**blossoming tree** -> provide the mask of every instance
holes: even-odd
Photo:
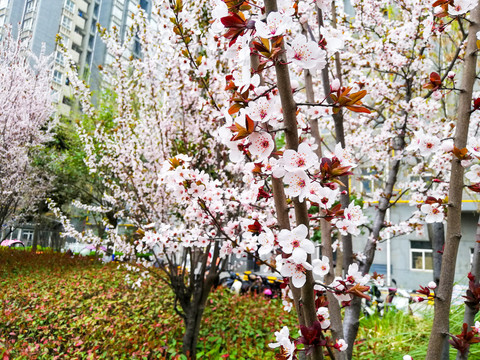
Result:
[[[436,298],[437,313],[429,357],[437,359],[445,339],[445,317],[448,309],[453,271],[458,230],[463,173],[450,172],[449,163],[470,167],[466,175],[474,192],[478,182],[476,125],[468,137],[468,127],[474,75],[472,48],[476,41],[475,2],[437,0],[435,14],[430,0],[410,0],[391,7],[388,1],[355,1],[356,17],[350,20],[337,2],[319,0],[315,2],[283,0],[247,1],[237,0],[185,3],[179,0],[156,4],[154,12],[156,27],[148,26],[142,13],[132,35],[142,40],[143,58],[129,60],[128,46],[122,46],[105,32],[110,52],[116,56],[106,77],[119,96],[113,131],[107,131],[100,125],[91,133],[83,132],[88,166],[104,178],[111,191],[109,202],[122,210],[117,215],[132,221],[140,230],[133,241],[110,231],[109,237],[123,253],[130,256],[147,251],[153,252],[163,271],[139,261],[137,270],[150,272],[171,285],[185,322],[184,353],[195,358],[196,338],[206,300],[215,278],[231,256],[250,254],[285,278],[284,304],[287,309],[296,306],[301,336],[295,340],[286,327],[277,332],[272,347],[280,349],[279,358],[294,359],[301,351],[313,359],[321,359],[325,353],[342,360],[351,357],[359,319],[361,297],[367,297],[368,281],[381,281],[380,277],[368,275],[378,243],[385,237],[420,229],[423,222],[441,222],[448,206],[447,249],[443,256],[442,275]],[[369,201],[378,203],[371,223],[349,194],[360,194],[360,190],[349,187],[349,175],[362,176],[354,167],[364,168],[384,182]],[[419,209],[401,224],[386,223],[386,211],[408,193]],[[371,232],[363,253],[353,254],[352,240],[364,227]],[[87,114],[96,115],[81,82],[74,80]],[[443,37],[453,38],[453,45],[443,46],[437,70],[431,62]],[[422,177],[416,182],[400,180],[402,171],[432,175],[433,181]],[[321,256],[316,259],[311,229],[321,229]],[[344,259],[333,270],[334,251],[341,252],[332,235],[340,236]],[[452,121],[458,111],[448,106],[459,92],[459,123]],[[454,73],[463,68],[463,78],[458,92]],[[344,322],[341,316],[341,306],[346,308]],[[469,21],[466,14],[474,8]]]
[[[26,43],[22,43],[11,35],[9,27],[4,27],[0,41],[0,100],[1,104],[0,119],[0,126],[2,130],[0,136],[0,227],[13,226],[19,219],[19,215],[33,210],[36,203],[45,193],[48,183],[40,169],[36,168],[32,162],[34,150],[43,144],[48,138],[48,122],[53,112],[52,99],[50,86],[51,66],[51,59],[43,54],[37,57],[29,51]]]

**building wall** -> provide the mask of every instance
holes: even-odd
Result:
[[[429,282],[433,280],[433,270],[412,269],[412,251],[432,253],[427,249],[412,249],[412,241],[422,241],[421,245],[430,246],[429,238],[426,230],[424,235],[420,235],[413,233],[406,235],[392,238],[390,251],[391,257],[391,276],[396,282],[398,287],[410,289],[418,289],[420,285],[424,286]],[[462,238],[458,251],[455,281],[463,284],[467,283],[467,275],[470,270],[471,249],[475,246],[475,236],[479,212],[469,210],[462,213]],[[387,266],[387,244],[385,240],[379,244],[372,267],[371,272],[376,271],[384,274],[386,280]],[[410,217],[413,208],[407,204],[398,204],[391,211],[391,223],[397,223]],[[367,233],[360,237],[354,240],[354,252],[362,252],[365,246]],[[374,215],[372,210],[369,215]]]

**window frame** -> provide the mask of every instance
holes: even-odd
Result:
[[[429,248],[427,248],[413,247],[413,242],[421,242],[416,240],[411,240],[410,243],[410,249],[409,254],[410,252],[409,260],[410,266],[410,270],[413,271],[433,272],[433,249]],[[414,268],[413,255],[413,253],[419,253],[421,254],[422,262],[422,268]],[[432,255],[432,269],[427,269],[426,266],[426,262],[425,258],[427,253]],[[423,242],[430,245],[428,241],[421,241],[423,244]]]

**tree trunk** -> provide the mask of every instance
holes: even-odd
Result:
[[[35,223],[34,230],[32,246],[31,252],[36,252],[37,250],[37,248],[39,237],[40,232],[38,223]]]
[[[299,142],[298,135],[298,126],[296,118],[297,105],[294,100],[292,92],[289,69],[285,53],[282,53],[275,66],[277,85],[282,107],[285,127],[286,148],[289,149],[297,150]],[[314,297],[314,279],[311,271],[306,271],[306,283],[301,289],[301,307],[296,309],[303,312],[303,317],[306,326],[311,326],[317,320]],[[296,197],[293,201],[297,225],[302,224],[309,226],[309,219],[305,200],[301,203]],[[272,12],[278,11],[276,0],[266,0],[265,5],[266,15]],[[309,358],[313,360],[323,359],[322,347],[317,347],[312,352]],[[298,293],[294,292],[295,301],[298,301]],[[309,255],[306,261],[311,262],[311,256]],[[284,48],[283,40],[280,47]]]
[[[471,274],[475,277],[475,281],[477,284],[480,280],[480,215],[477,223],[476,240],[472,262],[471,269]],[[469,328],[474,325],[474,321],[477,311],[466,305],[465,306],[465,310],[463,322],[467,324]],[[457,352],[456,360],[464,360],[468,359],[469,349],[463,354]]]
[[[438,286],[440,279],[441,265],[443,248],[445,241],[444,225],[443,222],[435,222],[437,223],[428,224],[427,226],[429,239],[432,245],[433,257],[433,279]]]
[[[183,338],[182,353],[190,360],[196,359],[196,355],[198,339],[201,322],[205,307],[205,304],[198,304],[201,306],[197,307],[193,304],[189,311],[185,320],[185,332]]]
[[[344,339],[344,334],[342,320],[341,309],[338,301],[332,293],[327,291],[328,307],[330,316],[332,337],[334,341],[337,339]],[[333,254],[331,236],[331,224],[324,219],[321,219],[322,247],[322,255],[327,256],[330,261],[330,269],[324,280],[326,284],[330,284],[335,279],[335,271],[333,265]],[[335,351],[335,359],[340,360],[347,360],[347,352],[343,352]]]
[[[448,337],[449,321],[449,316],[453,283],[455,274],[456,259],[461,236],[461,210],[464,181],[464,169],[457,157],[452,158],[449,196],[449,204],[447,220],[447,230],[445,247],[441,267],[440,283],[437,288],[434,306],[434,319],[428,347],[426,360],[439,360],[441,355],[443,342]],[[471,12],[469,32],[467,42],[461,86],[462,91],[459,96],[458,115],[454,141],[456,148],[464,149],[467,141],[473,88],[476,76],[477,49],[476,40],[476,34],[480,29],[480,6],[478,6]]]

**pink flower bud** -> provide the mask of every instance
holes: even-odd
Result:
[[[439,100],[443,97],[442,93],[439,91],[435,91],[434,93],[433,91],[432,97],[433,99],[438,101]]]
[[[449,77],[447,78],[453,79],[455,76],[456,75],[455,72],[451,71],[450,71],[447,76]]]
[[[339,90],[340,88],[340,80],[338,79],[334,79],[331,84],[331,91],[334,92]]]
[[[428,286],[428,288],[432,289],[432,290],[436,288],[437,286],[437,285],[434,281],[430,281],[432,282],[429,282],[427,286]]]

